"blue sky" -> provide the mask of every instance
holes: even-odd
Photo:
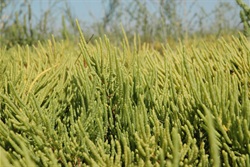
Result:
[[[103,7],[103,2],[107,2],[109,1],[97,0],[67,0],[68,4],[72,10],[75,17],[77,19],[87,23],[92,23],[97,21],[101,19],[104,15],[105,11]],[[233,5],[237,8],[235,1],[236,0],[198,0],[195,6],[195,7],[192,8],[191,12],[193,13],[198,12],[202,7],[208,13],[212,11],[218,3],[220,1],[224,2],[228,2]],[[32,4],[33,10],[34,11],[36,11],[37,18],[38,16],[39,18],[39,14],[43,9],[44,11],[53,0],[34,0]],[[187,10],[193,2],[195,0],[179,0],[181,3],[185,1],[186,5]],[[155,2],[153,1],[147,0],[143,0],[141,1],[146,1],[149,5],[149,9],[153,11],[154,10],[156,10],[152,7],[150,7],[150,3]],[[65,3],[61,2],[57,4],[57,7],[65,5],[63,4]],[[132,0],[122,0],[122,3],[126,3]],[[250,5],[250,0],[244,0],[244,1]],[[194,14],[188,13],[190,14],[186,17],[190,17]],[[178,12],[183,12],[181,8]],[[61,20],[60,16],[57,20]],[[158,1],[156,0],[155,0],[156,3]],[[231,15],[236,15],[234,14],[236,13],[232,14]],[[61,15],[59,14],[54,14],[57,15]],[[229,13],[229,17],[231,17]]]
[[[76,17],[77,17],[88,22],[92,22],[94,18],[95,19],[99,19],[102,18],[103,14],[104,14],[103,3],[105,0],[69,0],[67,1]],[[197,7],[193,9],[194,13],[196,11],[198,7],[202,7],[208,12],[214,9],[217,3],[218,5],[219,0],[198,0],[197,3]],[[41,8],[46,9],[51,2],[56,1],[54,0],[33,0],[32,7],[34,7],[34,10],[40,12]],[[186,4],[188,8],[191,4],[192,4],[194,0],[186,0]],[[220,0],[223,2],[228,2],[232,4],[235,4],[235,0]],[[122,3],[125,3],[131,1],[129,0],[122,0]],[[250,0],[244,0],[244,1],[250,5]],[[141,0],[146,2],[151,3],[150,0]],[[63,2],[59,3],[58,2],[58,6],[63,5]],[[184,3],[184,0],[179,0],[180,2],[183,1]],[[91,14],[93,15],[91,17],[90,13]],[[105,1],[108,2],[107,0]]]
[[[90,24],[99,20],[104,16],[105,10],[103,7],[103,2],[108,2],[108,0],[66,0],[75,18],[90,25]],[[197,0],[196,6],[192,8],[191,12],[190,14],[189,12],[187,16],[184,16],[184,13],[182,8],[178,9],[179,14],[185,17],[192,17],[194,13],[198,13],[199,15],[200,8],[205,8],[203,9],[207,12],[205,13],[210,13],[218,4],[219,1],[224,2],[228,2],[234,6],[236,8],[237,8],[236,13],[229,13],[227,17],[233,17],[233,15],[238,15],[239,11],[239,6],[238,8],[236,4],[235,0]],[[32,4],[33,13],[35,17],[38,21],[40,17],[40,13],[44,13],[49,6],[56,2],[56,0],[31,0]],[[53,14],[53,18],[51,18],[51,20],[53,19],[58,21],[54,22],[53,23],[55,27],[60,26],[61,16],[60,10],[56,10],[57,12]],[[194,1],[195,0],[176,0],[179,2],[183,4],[185,1],[186,9],[188,10],[190,6]],[[144,1],[148,3],[148,8],[153,11],[157,9],[155,9],[149,4],[156,3],[157,3],[158,0],[141,0],[143,3]],[[65,5],[65,1],[61,0],[62,1],[58,0],[60,1],[53,7],[57,9],[62,9]],[[120,1],[124,4],[129,2],[132,0],[122,0]],[[14,3],[22,2],[24,1],[18,0],[13,0]],[[250,0],[244,0],[246,3],[250,5]],[[210,18],[211,19],[207,21],[209,25],[209,21],[213,21],[213,18]],[[233,19],[233,23],[235,22],[239,22],[239,20],[234,21]],[[239,23],[234,23],[237,24]]]

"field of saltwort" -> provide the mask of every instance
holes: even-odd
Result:
[[[161,54],[155,50],[150,49],[146,44],[140,44],[136,38],[133,44],[129,43],[125,36],[121,46],[117,47],[111,44],[107,38],[103,40],[96,40],[94,45],[87,44],[82,34],[78,48],[67,42],[55,42],[53,38],[45,44],[32,47],[15,47],[8,50],[2,47],[0,53],[0,161],[1,166],[148,166],[250,166],[250,44],[243,36],[233,37],[231,42],[227,42],[222,39],[214,43],[208,42],[200,43],[198,47],[186,47],[180,44],[174,51],[167,44],[163,46]]]

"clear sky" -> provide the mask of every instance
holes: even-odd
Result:
[[[105,11],[104,12],[103,6],[103,2],[108,2],[108,0],[67,0],[67,1],[69,5],[76,17],[80,17],[79,18],[88,22],[92,22],[93,20],[102,18],[103,15]],[[224,2],[228,2],[231,4],[235,4],[235,0],[198,0],[197,3],[196,7],[194,7],[193,12],[197,11],[199,7],[203,7],[207,12],[209,12],[214,9],[214,8],[219,1]],[[56,1],[54,0],[33,0],[32,6],[36,12],[40,13],[41,8],[43,10],[47,8],[48,8],[49,4],[51,4]],[[179,0],[179,2],[184,1],[182,2],[186,1],[186,3],[187,7],[193,4],[194,0]],[[57,3],[57,7],[63,5],[63,1],[59,2],[61,3]],[[132,0],[121,0],[123,4]],[[152,1],[148,0],[142,0],[140,1],[145,1],[148,3],[152,3]],[[250,0],[244,0],[244,1],[250,5]],[[152,0],[156,2],[158,1],[156,0]],[[17,1],[19,0],[15,0],[13,1]]]
[[[90,24],[99,20],[104,17],[105,10],[103,6],[105,2],[107,6],[107,4],[108,0],[66,0],[67,3],[72,11],[74,17],[79,20],[83,22],[88,23]],[[198,15],[201,8],[202,8],[208,13],[215,9],[216,5],[218,5],[218,2],[228,2],[237,9],[236,13],[234,13],[228,14],[228,17],[233,17],[233,15],[238,15],[239,13],[239,7],[237,7],[235,0],[197,0],[196,4],[192,9],[190,14],[189,12],[187,16],[183,16],[183,10],[185,9],[180,9],[178,10],[183,17],[193,17],[194,13],[198,13]],[[61,0],[58,1],[54,0],[31,0],[33,13],[35,18],[39,18],[36,20],[39,20],[40,16],[40,14],[45,12],[47,8],[53,6],[53,8],[60,9],[62,10],[65,5],[65,1]],[[54,22],[55,26],[59,26],[56,24],[60,24],[61,19],[61,15],[60,10],[54,10],[56,11],[51,19],[57,20],[58,21]],[[183,3],[185,2],[186,7],[187,11],[192,4],[193,4],[194,0],[177,0],[178,2]],[[148,5],[149,10],[155,11],[154,7],[150,6],[150,3],[157,3],[158,0],[141,0],[142,2],[146,2]],[[124,4],[129,2],[132,0],[122,0],[120,1]],[[22,0],[13,0],[14,3],[18,3],[23,2]],[[250,0],[244,0],[246,3],[250,5]],[[210,21],[214,20],[210,17]],[[239,22],[239,20],[238,20],[234,22]],[[234,23],[237,24],[239,23]]]
[[[92,23],[99,20],[104,16],[105,10],[103,7],[103,2],[108,2],[108,0],[68,0],[67,2],[69,6],[72,10],[75,17],[80,20],[88,23]],[[201,9],[199,8],[204,8],[207,13],[209,13],[215,8],[219,1],[224,2],[228,2],[236,7],[238,7],[234,4],[236,4],[235,0],[198,0],[194,8],[190,11],[194,13],[199,11]],[[39,17],[39,13],[44,10],[50,5],[52,5],[55,0],[33,0],[32,6],[33,8],[33,12],[36,11],[35,14],[36,12],[37,17]],[[190,5],[195,1],[193,0],[179,0],[180,3],[185,2],[187,9],[191,6]],[[155,2],[153,1],[157,2],[157,0],[142,0],[142,2],[145,1],[149,4],[149,9],[154,10],[156,9],[152,8],[150,8],[150,3]],[[62,6],[65,4],[62,0],[59,4],[58,2],[56,7]],[[132,0],[121,0],[123,4]],[[244,1],[250,5],[250,0],[244,0]],[[189,14],[190,18],[193,14]],[[56,14],[54,15],[58,15],[60,14]],[[61,19],[60,17],[57,19]],[[180,9],[179,12],[181,12]]]

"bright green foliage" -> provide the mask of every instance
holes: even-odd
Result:
[[[250,166],[250,46],[248,41],[242,36],[233,39],[231,43],[221,40],[216,43],[204,43],[197,47],[186,48],[181,45],[174,51],[166,45],[162,51],[163,55],[145,45],[141,45],[135,37],[133,49],[125,36],[121,47],[117,48],[111,44],[107,38],[103,40],[97,40],[95,46],[87,44],[82,34],[79,45],[79,50],[67,42],[57,43],[53,39],[46,44],[32,47],[15,47],[8,50],[1,48],[0,53],[0,142],[1,166],[129,166]]]

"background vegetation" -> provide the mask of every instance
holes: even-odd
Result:
[[[229,36],[235,34],[244,27],[244,34],[249,36],[249,7],[241,0],[235,1],[235,5],[226,1],[220,0],[213,10],[208,13],[203,6],[199,6],[198,0],[193,0],[193,4],[187,9],[186,0],[154,0],[142,1],[138,0],[130,1],[108,0],[103,2],[104,15],[100,20],[96,20],[90,24],[79,18],[77,18],[84,29],[84,34],[90,37],[93,33],[95,38],[103,37],[105,33],[113,43],[119,43],[123,37],[121,31],[121,23],[126,33],[129,40],[133,40],[133,34],[139,35],[142,42],[149,42],[157,47],[158,43],[167,42],[174,45],[179,39],[184,40],[208,37],[209,39],[224,36]],[[36,16],[37,11],[33,11],[32,6],[33,0],[23,0],[19,1],[5,0],[1,0],[0,17],[0,41],[2,45],[7,45],[8,48],[16,44],[25,45],[31,45],[38,42],[38,40],[43,41],[50,38],[52,33],[56,39],[69,39],[76,42],[79,35],[75,23],[76,16],[70,7],[70,1],[65,0],[61,1],[58,0],[48,1],[48,7],[41,12],[40,17]],[[190,15],[195,8],[198,11],[192,17]],[[239,15],[239,7],[242,9]],[[59,18],[61,21],[55,21]],[[59,24],[55,26],[55,22]]]

